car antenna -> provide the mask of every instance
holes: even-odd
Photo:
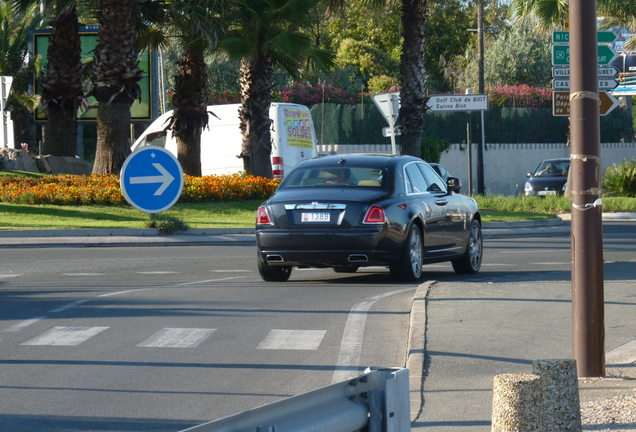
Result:
[[[343,165],[344,164],[346,163],[346,159],[345,158],[341,158],[338,163],[339,164]]]

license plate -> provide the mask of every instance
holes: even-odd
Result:
[[[549,190],[547,191],[539,191],[538,190],[537,195],[542,196],[552,195],[556,195],[556,191],[554,190]]]
[[[303,212],[301,215],[301,222],[330,222],[330,213],[328,212],[306,212],[308,213]]]

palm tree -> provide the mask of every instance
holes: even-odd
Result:
[[[401,153],[418,157],[421,157],[421,135],[423,130],[427,98],[426,93],[425,62],[425,27],[427,15],[427,0],[402,0],[402,13],[403,39],[400,74],[401,89],[400,94],[400,109],[398,119],[401,129]]]
[[[175,88],[172,98],[173,114],[166,129],[172,130],[178,144],[178,159],[185,173],[194,176],[201,176],[201,132],[208,122],[208,103],[207,74],[204,53],[215,46],[222,28],[218,12],[223,2],[216,0],[202,0],[200,1],[175,1],[168,5],[167,12],[169,27],[175,33],[179,43],[183,48],[183,54],[178,63],[179,71],[175,79]]]
[[[80,26],[78,18],[76,5],[73,1],[48,22],[52,28],[47,53],[47,62],[41,83],[42,89],[42,105],[48,109],[48,125],[46,129],[46,153],[57,156],[75,156],[76,152],[77,130],[77,112],[84,94],[82,84],[82,70],[80,37],[78,31]]]
[[[355,4],[358,7],[364,7],[368,5],[372,7],[393,7],[399,4],[401,8],[402,42],[402,51],[400,63],[400,107],[398,121],[401,131],[401,153],[421,157],[421,136],[424,126],[427,97],[426,92],[425,57],[425,28],[427,17],[427,0],[327,0],[331,8],[344,10],[348,6]]]
[[[92,87],[87,96],[91,95],[95,97],[98,103],[97,118],[97,146],[93,174],[101,175],[111,173],[118,174],[126,158],[130,153],[130,108],[133,102],[141,97],[141,90],[138,82],[143,76],[143,72],[138,66],[138,59],[135,43],[136,10],[137,0],[99,0],[100,11],[98,39],[94,54],[94,63],[89,73],[92,79]]]
[[[30,81],[30,75],[33,71],[34,65],[33,59],[27,63],[29,50],[28,51],[29,32],[40,28],[43,22],[42,15],[38,12],[36,4],[28,5],[24,8],[17,8],[12,2],[2,1],[0,5],[0,49],[3,54],[0,58],[0,76],[13,76],[13,82],[7,104],[8,109],[14,122],[14,133],[19,138],[28,125],[28,118],[37,105],[38,101],[36,97],[29,95],[28,88]],[[15,145],[19,148],[19,139],[14,139]]]
[[[218,45],[232,57],[241,61],[239,78],[240,82],[241,106],[239,111],[240,127],[243,138],[242,151],[240,157],[243,158],[245,170],[248,174],[272,178],[271,157],[271,142],[269,108],[271,101],[272,75],[275,67],[282,67],[293,77],[298,78],[308,56],[318,68],[327,71],[333,64],[333,57],[324,51],[313,48],[309,38],[301,33],[301,29],[310,29],[311,10],[319,0],[235,0],[228,16],[228,34]]]

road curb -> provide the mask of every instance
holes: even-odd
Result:
[[[410,404],[411,422],[415,421],[420,414],[423,407],[422,392],[423,394],[425,351],[425,336],[427,318],[426,313],[426,301],[430,287],[436,283],[436,281],[427,281],[419,285],[411,305],[407,351],[406,367],[409,371]]]

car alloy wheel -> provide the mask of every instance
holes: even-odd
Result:
[[[483,241],[480,221],[474,220],[471,225],[466,251],[462,257],[456,260],[452,261],[454,271],[459,274],[472,274],[476,273],[480,270],[483,253]]]
[[[396,280],[408,282],[412,282],[416,281],[421,277],[423,260],[423,246],[421,233],[418,225],[412,225],[407,240],[404,250],[398,262],[390,265],[390,270],[392,275]]]

